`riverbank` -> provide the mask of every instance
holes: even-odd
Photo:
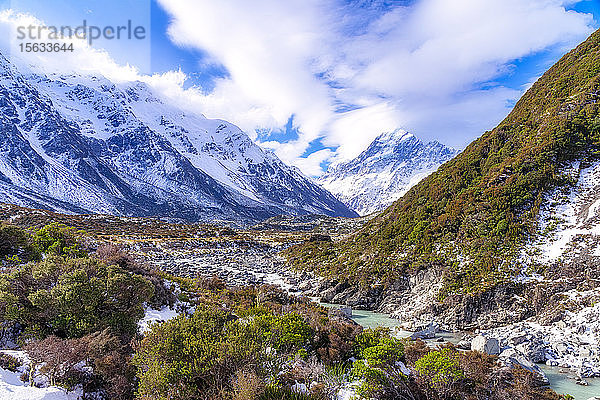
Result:
[[[587,400],[596,396],[600,396],[600,378],[586,379],[587,386],[578,385],[573,376],[569,376],[567,371],[558,367],[552,367],[541,365],[542,370],[548,379],[550,387],[559,394],[568,394],[573,396],[574,400]]]
[[[548,386],[560,394],[568,394],[573,396],[574,400],[587,400],[596,396],[600,395],[600,378],[588,378],[584,380],[587,386],[583,386],[577,383],[577,377],[572,371],[567,368],[563,368],[548,366],[544,364],[536,364],[547,378],[549,383]],[[386,314],[371,311],[359,310],[352,310],[352,319],[363,327],[368,328],[386,327],[392,329],[398,337],[410,337],[414,332],[403,330],[401,321]],[[462,339],[462,333],[437,332],[434,338],[424,340],[430,344],[434,344],[446,342],[450,342],[457,345]],[[320,304],[329,307],[340,307],[339,305],[324,303]]]

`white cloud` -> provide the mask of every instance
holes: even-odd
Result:
[[[551,0],[421,0],[411,7],[398,7],[387,11],[363,26],[360,34],[349,34],[358,20],[354,7],[339,1],[295,0],[215,1],[207,0],[159,0],[160,4],[174,17],[169,32],[174,42],[204,49],[230,72],[230,77],[219,81],[205,104],[208,109],[242,125],[246,129],[282,126],[293,113],[301,132],[300,137],[292,142],[270,146],[284,159],[304,168],[305,172],[317,170],[314,163],[309,167],[301,157],[314,139],[321,138],[324,144],[340,148],[332,157],[347,158],[355,156],[381,131],[401,127],[425,138],[435,138],[455,146],[464,145],[502,118],[511,102],[521,93],[501,87],[481,91],[478,85],[509,71],[511,62],[554,46],[572,46],[591,32],[592,16],[563,9],[569,1]],[[335,113],[335,105],[340,103],[357,105],[364,108],[344,113]]]
[[[367,63],[366,68],[360,68],[354,82],[367,89],[390,95],[434,93],[446,94],[471,88],[473,84],[491,79],[506,68],[506,63],[544,49],[554,44],[577,41],[590,32],[591,16],[564,10],[560,1],[552,0],[456,0],[449,2],[445,0],[423,0],[408,15],[404,13],[383,18],[393,18],[391,27],[383,32],[376,28],[357,43],[350,43],[347,51],[361,56],[354,58],[353,62]]]
[[[15,12],[8,9],[0,12],[0,47],[5,55],[10,57],[11,62],[22,67],[26,67],[39,72],[48,73],[67,73],[78,72],[83,74],[92,73],[101,73],[108,78],[115,81],[131,81],[140,78],[138,71],[134,66],[117,64],[109,54],[105,51],[90,47],[85,40],[75,39],[61,41],[67,44],[73,44],[75,50],[71,52],[48,53],[44,52],[21,52],[18,46],[19,42],[15,40],[18,26],[27,27],[31,25],[36,26],[42,26],[46,24],[34,16],[28,14]]]
[[[311,139],[316,138],[328,121],[333,110],[329,95],[329,88],[314,78],[312,67],[313,51],[321,46],[319,32],[323,24],[327,24],[328,20],[320,14],[319,1],[284,1],[273,0],[253,2],[241,1],[228,2],[174,0],[160,2],[175,18],[168,32],[176,43],[195,46],[201,48],[226,67],[232,78],[218,80],[212,95],[214,99],[222,104],[233,101],[233,106],[225,105],[224,116],[236,120],[238,112],[246,115],[245,109],[262,110],[258,113],[267,112],[269,117],[254,122],[253,128],[264,124],[283,126],[292,114],[296,113],[298,122]]]
[[[335,118],[330,126],[329,134],[323,139],[323,143],[328,146],[339,146],[336,156],[341,160],[345,160],[355,156],[364,150],[377,135],[381,133],[395,130],[398,126],[398,121],[402,119],[402,115],[391,105],[386,103],[378,103],[347,112]]]
[[[322,161],[347,159],[357,155],[382,131],[403,128],[425,139],[436,139],[454,146],[463,146],[504,117],[508,105],[520,95],[520,91],[491,84],[484,90],[484,84],[511,70],[512,62],[550,48],[565,49],[584,39],[591,31],[592,16],[565,10],[564,5],[573,0],[420,0],[410,7],[389,8],[384,11],[366,8],[358,12],[356,2],[349,5],[341,0],[253,0],[158,0],[172,18],[168,36],[177,44],[195,47],[207,52],[212,62],[221,64],[228,70],[228,77],[217,79],[209,93],[195,87],[184,89],[185,74],[178,70],[154,76],[141,75],[134,67],[118,65],[108,53],[84,46],[81,51],[54,57],[39,53],[27,55],[25,62],[47,70],[87,72],[97,71],[113,80],[144,80],[182,107],[201,112],[209,117],[226,119],[238,125],[256,139],[255,129],[273,129],[283,127],[292,115],[300,133],[298,138],[285,143],[265,142],[260,144],[274,150],[281,159],[297,166],[309,175],[319,175]],[[6,45],[8,29],[31,20],[31,16],[2,12],[0,16],[0,45]],[[305,157],[315,139],[338,150],[322,150]],[[339,104],[353,106],[351,112],[335,112]]]

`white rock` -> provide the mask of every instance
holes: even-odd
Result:
[[[308,388],[306,384],[302,383],[300,383],[296,381],[296,383],[295,384],[291,386],[291,390],[296,393],[303,394],[308,394]]]
[[[584,378],[596,377],[600,376],[600,302],[591,306],[582,308],[576,312],[565,312],[562,320],[550,325],[542,325],[527,321],[493,329],[482,332],[484,336],[497,338],[502,349],[513,348],[533,362],[545,362],[549,365],[558,366],[570,369]],[[567,292],[573,296],[580,292],[575,293]]]
[[[496,355],[500,354],[500,349],[498,340],[494,338],[488,338],[482,335],[478,335],[472,340],[471,345],[471,350],[480,352],[492,355]]]

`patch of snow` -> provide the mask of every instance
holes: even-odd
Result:
[[[362,382],[358,381],[355,381],[350,383],[344,387],[339,390],[337,396],[337,400],[352,400],[356,398],[356,386],[357,386]]]
[[[405,376],[410,376],[411,372],[410,369],[408,369],[404,363],[400,361],[396,362],[396,365]]]
[[[82,395],[81,389],[70,392],[58,387],[42,387],[44,388],[33,387],[20,380],[20,373],[13,372],[0,368],[0,399],[5,400],[78,400]]]
[[[594,218],[597,214],[598,209],[600,206],[600,199],[598,199],[590,206],[588,210],[588,214],[587,219],[589,219]]]
[[[587,247],[587,241],[597,241],[600,237],[600,220],[597,214],[600,206],[600,163],[596,162],[589,167],[578,170],[581,165],[578,161],[567,168],[566,173],[572,174],[577,177],[577,183],[571,188],[558,188],[547,195],[540,210],[538,232],[538,242],[533,246],[536,261],[547,263],[556,261],[570,253],[577,254],[578,248]],[[600,248],[588,253],[592,256],[600,256]],[[577,240],[580,238],[588,238],[585,240]]]
[[[151,324],[159,322],[167,321],[176,317],[180,314],[177,311],[165,305],[161,310],[157,310],[147,307],[144,317],[138,322],[139,329],[142,334],[150,330]]]

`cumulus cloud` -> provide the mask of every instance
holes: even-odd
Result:
[[[307,175],[320,175],[322,162],[354,158],[381,132],[402,128],[424,139],[435,139],[460,148],[502,119],[523,90],[505,87],[493,81],[512,72],[513,62],[552,48],[565,50],[585,38],[592,30],[593,18],[589,15],[566,10],[565,6],[577,0],[418,0],[410,6],[392,6],[384,2],[301,0],[226,0],[157,0],[172,18],[168,31],[169,38],[178,45],[199,48],[229,73],[215,80],[209,92],[199,87],[185,88],[186,75],[181,71],[172,71],[159,75],[142,75],[135,67],[118,65],[108,53],[82,45],[82,51],[53,58],[43,53],[28,54],[23,62],[52,71],[99,72],[113,80],[143,80],[182,107],[201,112],[208,117],[225,119],[237,124],[262,145],[275,151],[282,160],[299,167]],[[299,136],[282,143],[256,134],[257,129],[280,129],[293,116]],[[5,11],[0,14],[0,30],[14,29],[14,24],[39,23],[31,16]],[[323,149],[310,153],[316,140],[335,150]],[[1,34],[0,44],[5,45],[10,34]]]
[[[292,114],[300,130],[300,137],[286,144],[270,144],[281,157],[308,170],[302,156],[313,140],[320,138],[322,142],[338,149],[330,156],[343,159],[356,156],[376,136],[383,131],[401,127],[427,139],[435,138],[455,146],[462,146],[503,117],[520,92],[499,86],[483,89],[482,84],[510,71],[511,62],[555,46],[572,46],[592,31],[592,16],[564,9],[571,1],[549,0],[421,0],[409,7],[382,7],[377,1],[366,7],[364,2],[301,0],[214,1],[206,0],[158,0],[173,19],[168,33],[174,42],[204,49],[229,71],[230,77],[219,80],[210,96],[221,105],[213,110],[240,124],[246,129],[282,126]],[[351,111],[337,112],[340,105],[351,106]],[[314,163],[322,161],[321,157],[315,157]],[[313,163],[310,171],[319,170]],[[210,98],[205,105],[210,108]]]

